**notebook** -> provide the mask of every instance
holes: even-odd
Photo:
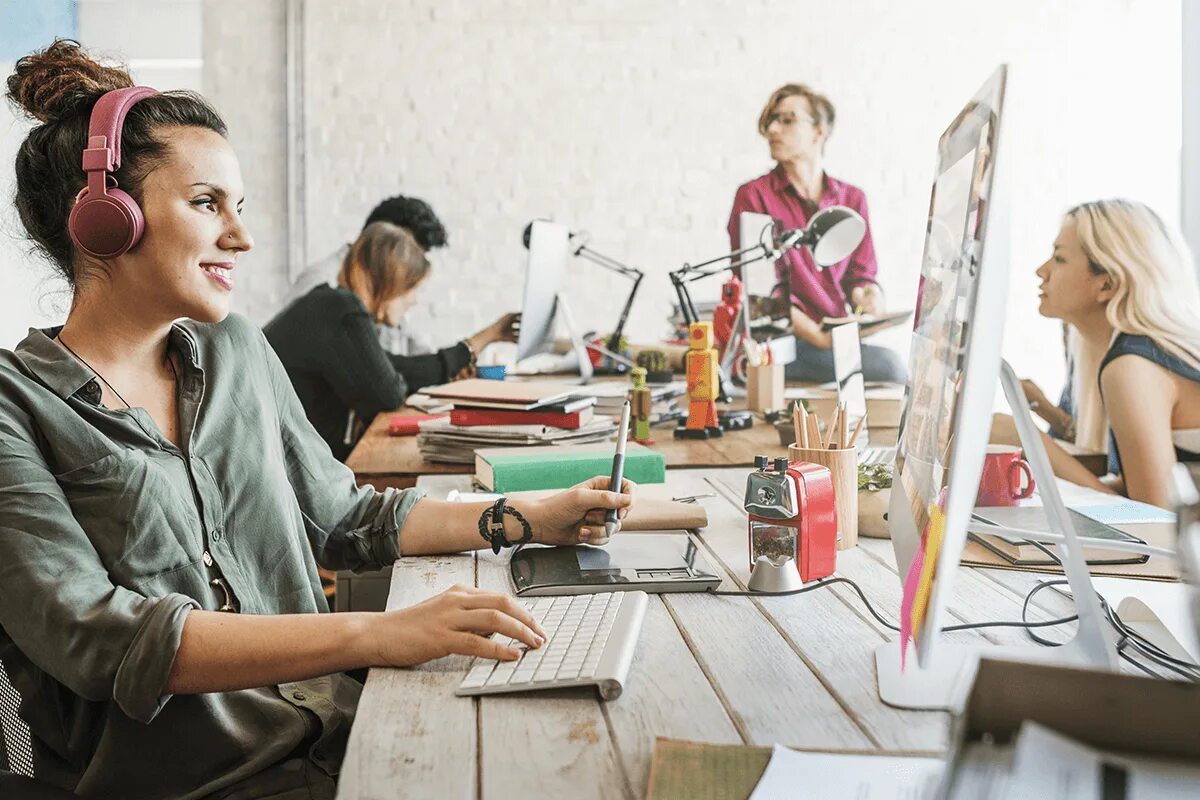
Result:
[[[542,489],[566,489],[595,476],[611,474],[615,446],[609,442],[604,444],[544,446],[482,449],[476,451],[475,466],[476,481],[486,490],[501,492]],[[624,463],[624,476],[635,483],[665,483],[665,459],[662,454],[634,442],[627,442]]]
[[[481,379],[467,379],[438,386],[422,388],[422,393],[427,396],[477,406],[527,410],[538,406],[560,401],[578,392],[578,387],[537,381],[500,381]]]

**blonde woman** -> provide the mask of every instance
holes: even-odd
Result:
[[[429,274],[429,261],[411,232],[388,222],[375,222],[368,225],[346,252],[336,285],[320,284],[284,309],[265,328],[266,337],[278,355],[310,421],[338,459],[344,461],[375,414],[400,407],[409,393],[452,380],[472,364],[476,355],[491,342],[516,340],[519,314],[506,314],[480,331],[454,345],[426,355],[398,356],[387,353],[377,338],[374,323],[396,325],[415,301],[420,287]]]
[[[1143,204],[1121,199],[1085,203],[1067,212],[1051,256],[1036,272],[1041,279],[1039,313],[1062,320],[1068,325],[1075,365],[1075,409],[1079,428],[1102,428],[1106,417],[1111,428],[1108,447],[1113,478],[1101,483],[1059,447],[1048,443],[1057,474],[1072,480],[1160,506],[1170,503],[1169,473],[1176,461],[1200,461],[1200,293],[1194,264],[1157,215]]]

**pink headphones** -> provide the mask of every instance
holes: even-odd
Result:
[[[122,255],[138,243],[144,231],[144,216],[136,201],[126,192],[118,188],[114,174],[120,167],[122,126],[129,109],[142,99],[158,93],[153,88],[140,86],[109,91],[98,100],[90,116],[88,142],[83,154],[83,168],[87,176],[87,186],[78,193],[69,217],[68,228],[72,240],[79,249],[97,258],[112,258]]]

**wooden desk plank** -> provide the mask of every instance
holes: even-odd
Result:
[[[867,748],[876,747],[830,690],[825,680],[750,598],[717,598],[696,594],[663,595],[664,601],[679,622],[709,676],[738,716],[739,727],[750,743],[765,744],[780,742],[797,746]],[[721,498],[701,498],[710,516],[710,524],[700,536],[706,543],[717,534],[727,540],[740,539],[739,557],[745,559],[744,517],[737,523],[737,511]],[[695,471],[668,473],[671,490],[693,495],[708,490],[707,481]],[[721,552],[709,550],[728,569]]]
[[[949,718],[946,714],[905,711],[887,707],[879,701],[874,668],[874,649],[882,642],[895,640],[895,635],[873,621],[869,622],[857,596],[844,600],[827,588],[796,597],[758,598],[753,601],[775,622],[872,741],[873,746],[887,750],[941,751],[947,744]],[[746,537],[746,516],[739,501],[723,496],[724,504],[715,500],[707,505],[710,523],[701,536],[729,569],[743,591],[749,578],[748,544]],[[733,470],[700,473],[713,488],[722,488],[720,476]],[[839,573],[858,581],[858,573],[839,564]]]
[[[482,745],[479,760],[481,797],[557,797],[624,798],[635,796],[623,769],[614,740],[609,731],[597,692],[586,689],[569,689],[484,697],[479,698],[479,728]],[[511,592],[507,564],[509,554],[497,555],[481,550],[478,559],[478,587],[497,592]]]
[[[469,658],[454,655],[411,669],[373,668],[370,672],[351,733],[339,783],[339,797],[351,798],[430,797],[470,797],[475,794],[476,778],[474,767],[478,748],[475,710],[472,699],[455,697],[453,693],[466,670]],[[401,560],[394,566],[389,610],[413,605],[456,584],[474,585],[475,561],[472,555]]]

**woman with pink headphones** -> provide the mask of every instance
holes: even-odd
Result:
[[[97,64],[67,40],[20,60],[7,82],[9,98],[38,121],[16,155],[16,206],[30,238],[73,288],[72,307],[62,327],[33,331],[11,351],[0,350],[0,659],[23,698],[21,710],[33,737],[37,777],[87,797],[331,797],[361,686],[343,671],[374,665],[413,665],[454,653],[515,660],[518,651],[483,637],[495,631],[537,648],[545,639],[530,615],[509,596],[458,586],[413,608],[377,614],[328,614],[315,568],[368,569],[386,566],[400,556],[505,547],[525,540],[570,545],[603,534],[603,509],[630,507],[631,485],[611,493],[604,477],[536,503],[455,504],[423,499],[419,491],[360,488],[312,429],[279,362],[255,325],[230,312],[231,295],[253,241],[241,218],[243,187],[239,166],[218,114],[197,94],[134,87],[127,72]]]

